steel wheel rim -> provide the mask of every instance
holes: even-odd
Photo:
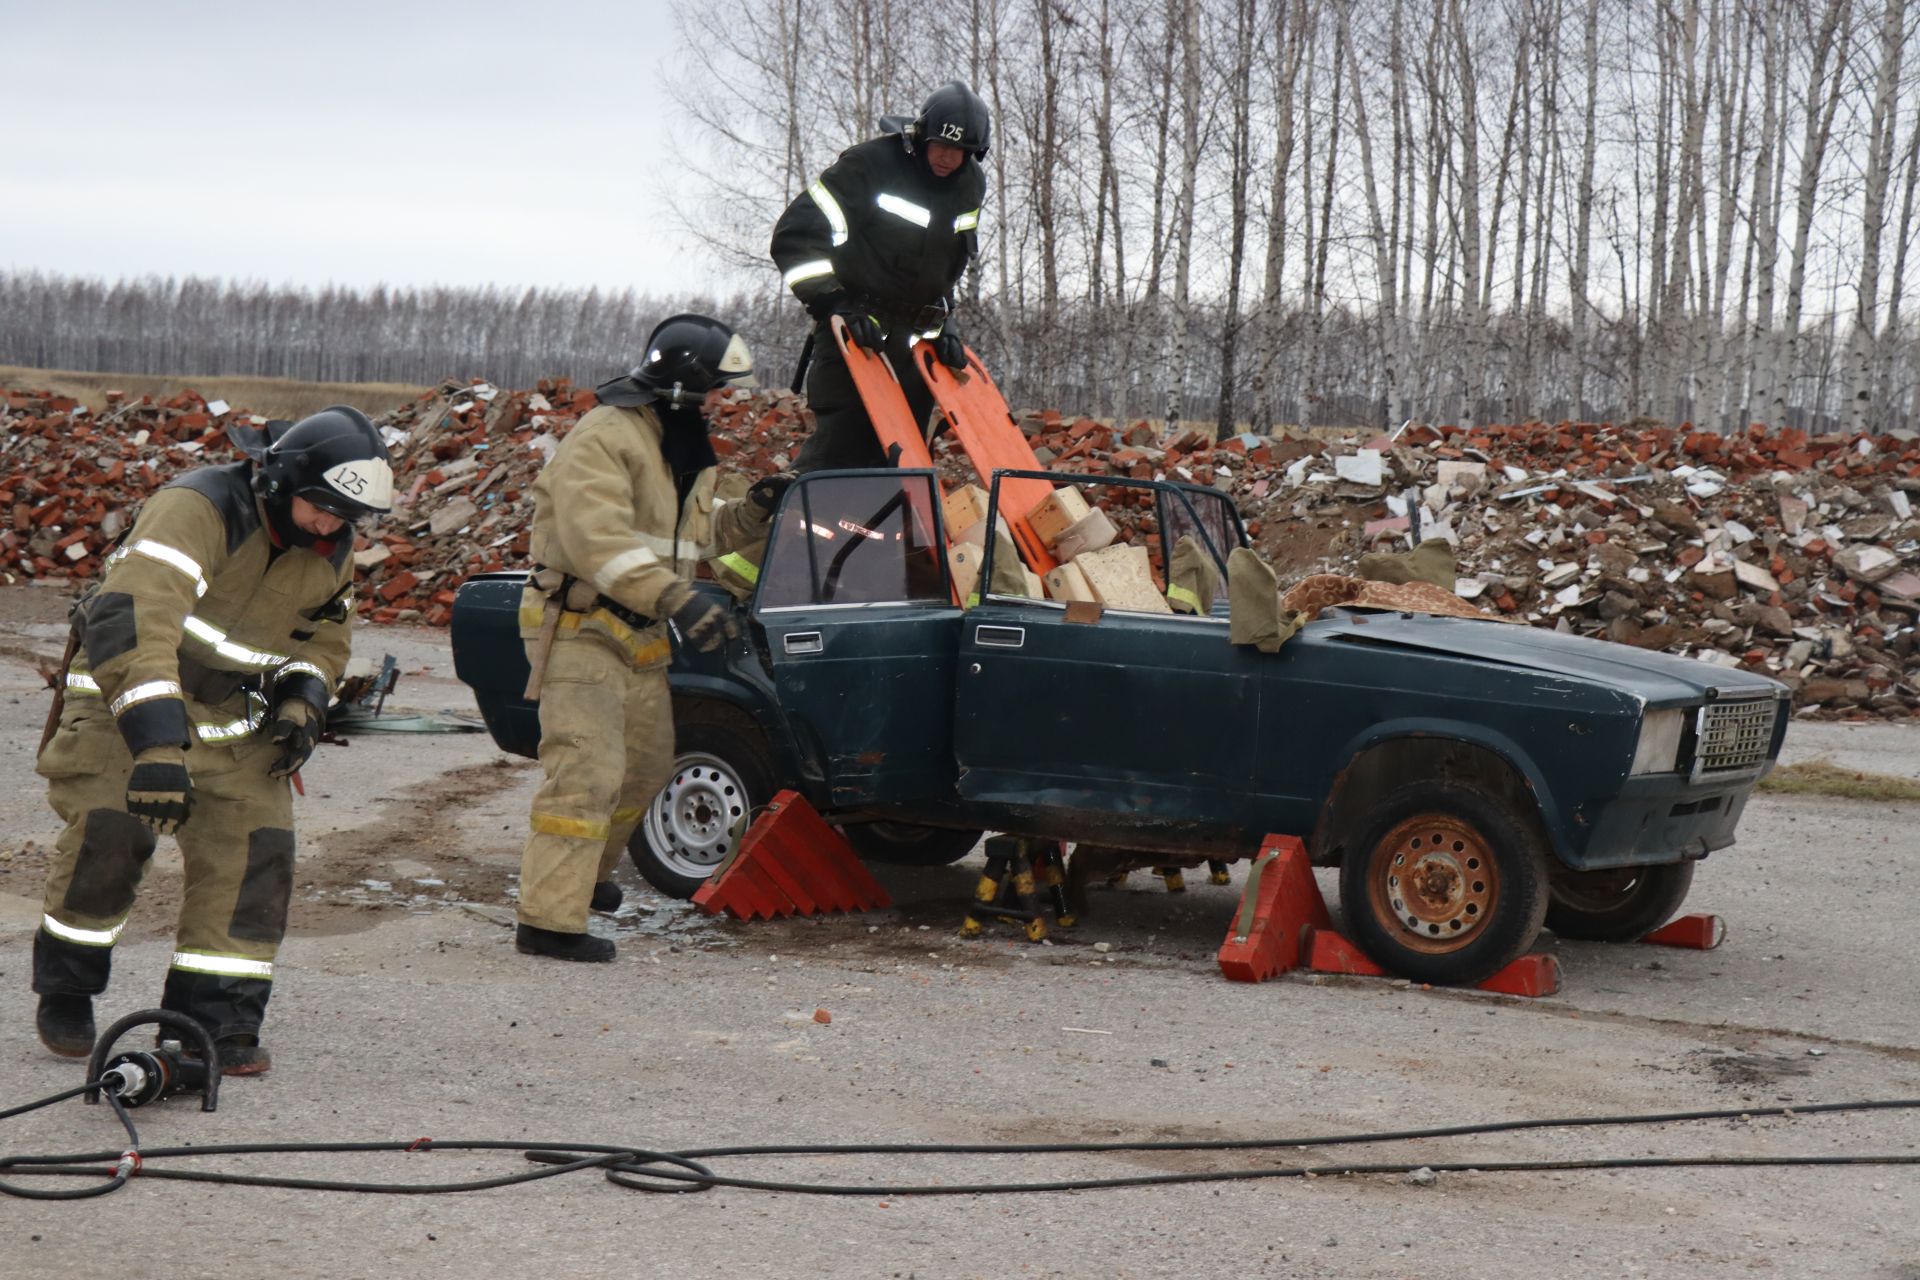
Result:
[[[1608,870],[1585,872],[1567,876],[1552,886],[1551,893],[1556,902],[1572,910],[1588,914],[1599,914],[1615,910],[1627,904],[1644,882],[1649,870],[1644,867],[1623,867]]]
[[[643,820],[647,841],[656,858],[675,874],[692,878],[705,878],[733,850],[734,830],[749,813],[751,802],[747,789],[735,768],[722,759],[705,753],[690,753],[677,758],[674,775],[650,805]]]
[[[1372,849],[1368,870],[1368,893],[1374,919],[1383,923],[1399,946],[1427,954],[1448,954],[1465,948],[1484,933],[1498,904],[1500,887],[1498,869],[1488,841],[1473,824],[1443,812],[1412,816],[1394,827]]]

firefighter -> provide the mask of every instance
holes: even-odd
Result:
[[[587,932],[588,910],[616,911],[622,898],[611,873],[648,804],[668,780],[675,754],[667,668],[670,655],[669,622],[683,645],[711,653],[737,633],[727,608],[687,584],[697,564],[766,535],[768,515],[791,476],[767,477],[739,501],[716,500],[717,464],[702,406],[715,387],[754,385],[748,346],[726,325],[709,317],[682,314],[655,327],[639,367],[595,389],[601,404],[578,421],[536,481],[530,549],[537,568],[522,599],[520,616],[539,704],[543,782],[534,796],[522,866],[516,947],[524,953],[577,961],[610,961],[615,944]]]
[[[92,998],[107,987],[113,952],[161,834],[174,834],[186,864],[183,898],[161,1006],[196,1019],[212,1033],[225,1075],[258,1074],[271,1065],[259,1033],[288,916],[295,848],[289,782],[313,751],[350,650],[353,523],[390,509],[393,473],[379,432],[359,410],[337,405],[241,442],[249,457],[180,476],[150,497],[122,544],[107,557],[104,578],[73,607],[74,646],[62,689],[64,705],[35,765],[65,826],[47,877],[32,964],[39,1036],[56,1054],[86,1056],[95,1038]]]
[[[910,343],[930,340],[939,359],[953,369],[965,368],[965,345],[951,322],[952,290],[977,254],[977,228],[986,187],[981,162],[989,146],[989,109],[967,86],[955,80],[934,91],[913,120],[890,116],[881,118],[882,135],[849,148],[788,206],[774,229],[770,251],[786,282],[816,322],[806,389],[817,426],[796,457],[794,471],[889,466],[828,324],[835,314],[845,319],[850,341],[887,356],[902,384],[915,419],[924,429],[931,412],[931,396],[920,376],[908,373]]]

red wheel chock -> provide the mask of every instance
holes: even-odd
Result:
[[[1334,928],[1302,842],[1297,837],[1269,835],[1251,868],[1240,906],[1217,957],[1223,975],[1233,981],[1256,982],[1302,966],[1322,973],[1391,977]],[[1560,966],[1552,955],[1537,953],[1524,955],[1478,985],[1481,990],[1533,997],[1556,994],[1560,984]]]
[[[1701,950],[1714,949],[1725,940],[1726,930],[1723,920],[1715,914],[1696,913],[1680,917],[1640,939],[1640,943]]]
[[[1300,966],[1307,929],[1331,929],[1331,919],[1302,842],[1297,837],[1269,835],[1250,868],[1241,904],[1217,957],[1223,975],[1233,981],[1256,982]]]
[[[764,810],[735,849],[693,896],[692,903],[711,915],[724,912],[742,920],[890,908],[888,893],[863,865],[849,844],[796,791],[782,790]]]
[[[1477,989],[1504,994],[1538,997],[1556,994],[1560,986],[1560,969],[1556,957],[1543,953],[1533,953],[1522,956],[1476,985]],[[1316,972],[1362,976],[1392,976],[1368,958],[1351,941],[1329,929],[1313,931],[1308,948],[1307,966]]]

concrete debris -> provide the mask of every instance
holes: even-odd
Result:
[[[1761,671],[1792,686],[1802,716],[1908,718],[1920,712],[1920,516],[1920,443],[1897,436],[1820,436],[1756,428],[1729,436],[1670,427],[1562,422],[1467,428],[1414,424],[1390,436],[1282,433],[1215,438],[1202,427],[1164,431],[1148,421],[1113,425],[1050,410],[1019,415],[1023,432],[1053,471],[1166,479],[1219,488],[1238,504],[1257,547],[1288,584],[1315,573],[1352,574],[1362,556],[1444,536],[1459,565],[1457,595],[1493,613],[1564,631]],[[472,574],[526,565],[531,480],[595,397],[565,380],[545,380],[526,391],[449,381],[379,420],[396,460],[396,510],[356,545],[364,613],[377,621],[445,625],[457,586]],[[235,457],[223,431],[244,409],[219,417],[191,390],[162,403],[113,395],[101,414],[51,393],[0,389],[0,579],[85,582],[139,500],[182,470]],[[711,409],[722,468],[749,477],[787,468],[812,423],[802,401],[782,389],[721,393]],[[1164,584],[1150,494],[1089,490],[1125,543],[1147,542],[1154,580]],[[935,460],[949,489],[978,479],[949,434],[935,439]]]

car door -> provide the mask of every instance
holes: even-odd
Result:
[[[843,807],[904,803],[927,797],[951,798],[956,768],[951,749],[954,654],[961,613],[953,603],[933,474],[926,471],[819,472],[797,480],[784,499],[763,561],[752,615],[780,703],[801,750],[824,768],[833,804]]]
[[[1029,804],[1130,816],[1143,823],[1216,822],[1239,809],[1252,769],[1260,711],[1260,668],[1247,651],[1230,646],[1226,619],[1112,610],[988,594],[961,622],[954,717],[955,751],[962,767],[957,789],[968,799],[1014,805]]]

